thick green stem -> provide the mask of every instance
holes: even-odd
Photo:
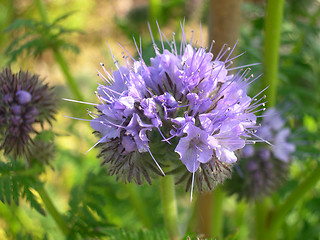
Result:
[[[212,211],[212,216],[214,216],[212,220],[211,227],[211,236],[214,238],[219,238],[219,239],[223,237],[223,205],[225,197],[225,194],[219,185],[213,192]]]
[[[266,91],[267,98],[268,104],[267,102],[268,107],[274,106],[276,102],[276,98],[278,82],[279,54],[281,34],[281,30],[283,14],[284,4],[284,0],[268,0],[267,4],[265,24],[264,54],[263,65],[264,63],[264,72],[263,81],[264,87],[270,86]],[[268,214],[270,209],[268,199],[264,199],[255,203],[255,224],[256,230],[255,232],[257,240],[262,240],[267,239],[266,234],[269,230],[267,230],[266,226]]]
[[[83,100],[82,94],[80,92],[78,85],[73,77],[70,72],[69,69],[68,65],[62,54],[61,54],[59,50],[55,49],[54,50],[54,54],[55,58],[61,69],[67,81],[67,83],[77,100]]]
[[[160,179],[161,197],[165,226],[168,232],[169,236],[171,240],[176,240],[180,239],[179,235],[178,221],[177,206],[176,201],[174,183],[174,177],[170,175],[163,177]]]
[[[41,185],[36,188],[36,189],[44,204],[47,210],[50,214],[63,234],[67,237],[69,232],[69,230],[63,218],[57,210],[53,204],[49,196],[42,185]]]
[[[270,216],[270,220],[268,221],[269,225],[267,227],[268,229],[267,234],[268,232],[267,237],[266,239],[271,240],[275,240],[277,237],[278,232],[282,224],[290,210],[292,210],[299,200],[301,200],[310,189],[315,186],[315,185],[320,179],[320,164],[318,164],[318,165],[310,175],[303,180],[300,184],[286,199],[283,203],[274,210],[272,215]]]
[[[274,106],[276,101],[276,97],[278,81],[278,74],[279,52],[281,34],[281,30],[283,14],[284,4],[284,0],[268,0],[267,5],[265,25],[264,55],[263,64],[264,62],[264,75],[263,77],[264,81],[264,85],[269,87],[266,91],[268,106]]]

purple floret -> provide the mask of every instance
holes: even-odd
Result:
[[[212,157],[213,153],[213,148],[217,148],[217,142],[214,137],[211,136],[206,132],[197,127],[192,124],[188,124],[184,128],[183,132],[188,136],[181,138],[175,150],[180,156],[180,159],[190,172],[194,173],[198,168],[201,163],[206,163],[210,161]]]

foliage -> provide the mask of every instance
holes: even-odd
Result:
[[[89,172],[84,185],[74,186],[71,192],[71,198],[69,202],[70,209],[67,215],[67,221],[71,229],[72,229],[70,239],[73,239],[73,237],[79,235],[83,238],[88,237],[100,237],[104,235],[103,229],[112,226],[106,219],[103,208],[107,200],[103,190],[101,186],[105,186],[106,174],[101,171],[97,174]]]
[[[7,162],[0,161],[0,200],[4,203],[10,204],[13,203],[19,206],[20,198],[24,198],[30,205],[33,208],[43,215],[46,214],[43,208],[39,202],[38,197],[35,193],[35,189],[42,184],[38,179],[34,177],[34,173],[39,174],[41,171],[38,166],[34,166],[33,168],[27,169],[25,165],[17,161],[13,161]]]
[[[22,32],[23,34],[16,37],[10,44],[4,53],[10,56],[9,62],[15,61],[18,57],[24,53],[30,54],[34,57],[41,56],[45,50],[50,49],[58,50],[59,49],[66,50],[70,50],[79,53],[79,50],[77,46],[64,40],[64,36],[73,33],[81,31],[74,29],[67,29],[61,26],[60,23],[74,13],[71,12],[63,15],[57,18],[51,23],[47,23],[33,19],[16,19],[7,29],[6,27],[5,33],[11,32],[18,33]]]

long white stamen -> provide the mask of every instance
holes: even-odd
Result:
[[[99,104],[97,104],[87,102],[81,101],[70,99],[63,98],[61,99],[67,101],[72,102],[86,104],[96,106]]]
[[[93,121],[90,119],[85,119],[73,117],[64,115],[61,116],[65,117],[76,120],[87,121]]]
[[[196,173],[195,168],[195,163],[194,161],[193,172],[192,178],[191,189],[191,193],[190,202],[192,202],[193,197],[193,193],[194,181],[195,171]]]
[[[165,175],[165,174],[156,160],[152,154],[148,146],[147,149],[152,158],[159,169],[163,175],[164,177]]]
[[[103,137],[97,142],[88,150],[84,153],[86,154],[90,151],[97,145],[101,142],[105,140],[107,137],[108,136],[105,136]]]

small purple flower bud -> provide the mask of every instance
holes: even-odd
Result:
[[[33,116],[37,116],[39,113],[38,109],[35,107],[31,107],[31,108],[27,110],[27,114],[31,114]]]
[[[22,107],[18,105],[15,105],[11,107],[12,111],[14,115],[21,115],[22,111]]]
[[[30,102],[32,98],[32,96],[29,92],[22,90],[21,90],[17,92],[16,95],[17,100],[19,104],[24,105]]]
[[[267,161],[270,159],[271,153],[268,149],[264,148],[263,148],[259,150],[258,155],[262,160]]]
[[[248,157],[252,157],[253,156],[255,151],[253,146],[251,145],[246,145],[242,150],[241,152],[243,157],[248,158]]]
[[[18,126],[22,123],[22,118],[21,117],[17,115],[13,115],[11,118],[11,121],[13,125]]]
[[[6,94],[3,99],[3,100],[5,104],[9,104],[12,103],[13,99],[11,95],[12,94]]]
[[[259,166],[258,163],[257,163],[253,160],[251,160],[251,162],[250,160],[246,166],[248,170],[248,171],[253,172],[257,170],[258,170]]]

